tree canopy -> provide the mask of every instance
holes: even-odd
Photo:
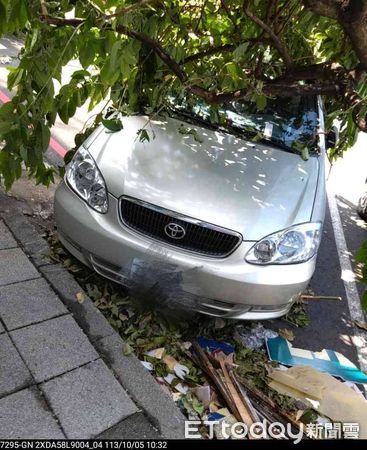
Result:
[[[271,96],[324,94],[330,121],[336,117],[342,121],[341,138],[333,152],[338,153],[354,143],[358,130],[367,131],[367,85],[365,78],[367,67],[367,0],[86,0],[0,0],[0,35],[22,33],[25,43],[20,55],[18,66],[9,68],[8,88],[16,91],[12,101],[0,107],[0,177],[8,188],[20,176],[22,161],[38,182],[47,184],[52,180],[54,168],[44,166],[43,155],[48,146],[50,130],[58,115],[65,124],[76,112],[77,108],[88,101],[90,109],[105,99],[123,114],[143,112],[149,115],[160,109],[168,92],[179,95],[185,92],[210,104],[213,111],[221,104],[242,98],[254,102],[261,110]],[[65,84],[62,79],[62,69],[73,59],[79,60],[82,68],[76,70]],[[96,115],[96,122],[101,121],[102,115]]]

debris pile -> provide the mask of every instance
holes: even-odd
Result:
[[[354,383],[367,383],[367,376],[342,355],[331,350],[313,352],[291,345],[294,338],[293,332],[286,328],[271,330],[256,322],[248,323],[207,318],[201,315],[192,316],[190,320],[165,318],[162,312],[142,308],[123,288],[101,277],[82,265],[62,249],[55,238],[51,236],[53,257],[62,263],[77,279],[87,294],[119,333],[124,341],[122,352],[126,355],[135,353],[145,368],[150,371],[161,387],[177,404],[189,419],[201,422],[200,432],[204,437],[225,438],[221,424],[244,423],[248,428],[260,422],[265,424],[265,432],[260,437],[283,439],[289,439],[289,435],[280,434],[276,437],[269,432],[271,425],[290,426],[293,435],[302,434],[303,438],[323,438],[341,422],[348,422],[352,431],[344,431],[339,437],[355,436],[353,427],[357,422],[359,426],[359,437],[367,438],[367,402],[359,389]],[[307,326],[309,321],[304,301],[297,302],[285,319],[296,326]],[[304,300],[316,300],[317,296],[307,294]],[[314,424],[321,433],[311,433]],[[81,293],[75,301],[82,302],[84,297]],[[249,433],[246,438],[256,438]],[[355,324],[361,328],[366,324]]]
[[[213,422],[214,437],[221,439],[223,428],[217,425],[223,423],[229,426],[240,423],[245,424],[248,430],[260,423],[265,425],[262,438],[274,438],[274,430],[271,436],[266,433],[274,424],[290,428],[293,437],[301,434],[303,438],[318,438],[327,437],[327,432],[334,423],[358,424],[358,436],[365,439],[367,431],[367,403],[361,391],[351,382],[367,383],[367,376],[341,354],[328,350],[313,352],[295,348],[283,337],[270,330],[266,330],[261,324],[255,324],[250,328],[240,325],[235,328],[233,342],[221,342],[203,337],[182,344],[182,350],[195,366],[201,368],[206,377],[205,383],[199,386],[186,378],[191,371],[166,354],[164,348],[158,348],[145,355],[164,361],[171,373],[164,377],[157,378],[162,387],[179,405],[186,413],[189,419],[202,421],[203,425]],[[312,435],[312,426],[307,433],[306,423],[315,422],[322,431],[325,426],[325,434]],[[203,426],[201,431],[204,437],[211,437],[208,428]],[[349,381],[344,383],[331,376],[330,373]],[[290,439],[280,432],[276,439]],[[259,435],[248,433],[247,438],[254,439]],[[246,343],[255,348],[244,348],[244,338]],[[147,369],[154,371],[154,364]],[[247,341],[251,336],[252,331],[254,339]],[[344,436],[340,428],[340,438]],[[266,345],[268,355],[264,350]],[[146,367],[146,361],[141,362]]]

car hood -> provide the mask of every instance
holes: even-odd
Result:
[[[110,193],[117,197],[127,195],[194,218],[239,232],[245,240],[253,241],[294,224],[310,221],[318,179],[319,165],[317,156],[305,161],[299,156],[271,146],[244,140],[232,135],[188,124],[175,119],[151,120],[142,116],[123,117],[123,129],[119,132],[111,133],[102,127],[85,143],[101,171]],[[140,142],[137,131],[145,128],[150,137],[150,141]]]

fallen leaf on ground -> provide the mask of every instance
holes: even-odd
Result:
[[[159,348],[148,351],[147,354],[147,355],[153,357],[157,359],[162,359],[163,355],[165,351],[164,347]]]
[[[291,342],[294,340],[294,335],[293,331],[283,328],[285,329],[279,329],[278,331],[279,335],[286,339],[287,340]]]
[[[84,292],[79,292],[76,294],[76,298],[78,302],[78,303],[82,304],[85,300],[86,298],[86,296]]]
[[[221,318],[216,318],[215,321],[215,329],[220,329],[224,328],[226,324],[225,320],[224,320]]]
[[[122,345],[122,350],[124,355],[127,356],[128,356],[133,353],[133,349],[128,343],[124,342]]]
[[[355,326],[366,331],[367,331],[367,323],[355,320],[353,322]]]

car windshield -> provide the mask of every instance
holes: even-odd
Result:
[[[169,104],[174,111],[186,117],[215,128],[221,128],[229,132],[237,132],[258,141],[269,141],[285,150],[300,153],[305,146],[309,151],[316,150],[317,142],[317,133],[318,119],[316,98],[311,96],[294,96],[290,97],[280,97],[267,99],[266,106],[262,109],[258,108],[256,103],[248,101],[237,101],[224,105],[213,115],[209,106],[201,101],[193,103],[185,99],[181,101],[170,99]]]

